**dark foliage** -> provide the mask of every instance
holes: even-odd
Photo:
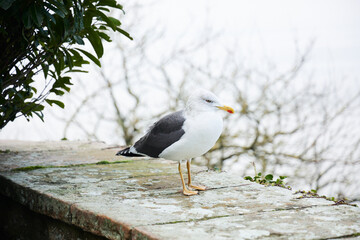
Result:
[[[122,34],[131,39],[130,35],[120,27],[121,23],[118,19],[108,16],[111,9],[117,9],[123,11],[121,5],[117,4],[115,0],[2,0],[0,4],[0,47],[1,51],[0,64],[0,128],[2,128],[9,122],[20,116],[24,116],[28,119],[35,114],[43,120],[44,103],[51,105],[55,104],[63,108],[64,104],[58,100],[48,99],[49,94],[60,96],[70,91],[71,79],[68,75],[69,72],[83,72],[82,65],[90,63],[86,59],[90,60],[99,66],[103,51],[102,40],[111,41],[110,37],[107,33],[111,30]],[[34,77],[39,72],[43,73],[44,79],[43,86],[39,91],[34,85]],[[89,40],[96,54],[96,56],[80,48],[79,45],[84,45],[84,39]]]

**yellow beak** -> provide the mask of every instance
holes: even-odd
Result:
[[[228,106],[224,106],[226,105],[222,106],[218,106],[216,107],[222,110],[226,111],[232,114],[234,113],[234,109]]]

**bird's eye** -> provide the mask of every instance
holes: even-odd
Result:
[[[213,101],[208,99],[204,100],[209,103],[213,103]]]

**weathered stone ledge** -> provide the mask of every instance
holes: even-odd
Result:
[[[360,236],[360,208],[347,205],[334,205],[334,202],[319,198],[299,198],[300,194],[278,187],[267,187],[243,180],[243,176],[238,176],[223,172],[208,171],[202,167],[193,167],[194,181],[206,185],[210,189],[195,196],[189,197],[181,195],[181,187],[177,169],[177,163],[161,159],[121,158],[113,156],[117,149],[113,149],[101,143],[71,142],[34,142],[0,141],[0,194],[24,206],[31,211],[56,219],[69,225],[78,227],[85,231],[111,239],[342,239],[354,239]]]

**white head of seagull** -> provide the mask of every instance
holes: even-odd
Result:
[[[224,110],[230,113],[234,113],[234,110],[230,107],[226,106],[222,104],[217,96],[211,92],[203,89],[199,89],[201,90],[198,90],[190,96],[187,102],[186,106],[186,110],[192,112],[215,111],[221,109],[219,110]]]

